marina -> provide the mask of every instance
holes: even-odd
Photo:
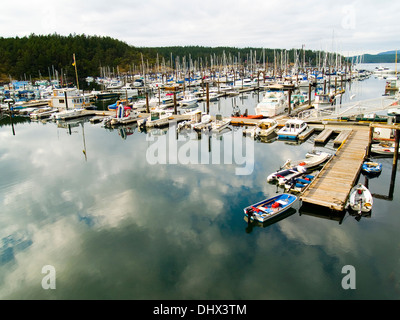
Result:
[[[379,158],[368,150],[380,123],[339,119],[330,114],[322,119],[304,119],[302,112],[313,110],[313,100],[296,104],[292,100],[284,113],[274,116],[273,129],[258,137],[256,129],[267,130],[261,123],[269,118],[234,117],[235,109],[241,115],[256,115],[256,107],[274,83],[243,88],[243,90],[224,94],[212,101],[205,95],[190,107],[181,105],[178,94],[170,101],[150,106],[150,100],[157,97],[159,90],[150,91],[140,107],[134,105],[138,97],[119,109],[108,110],[121,97],[111,100],[95,99],[90,103],[96,107],[79,111],[73,119],[61,120],[46,118],[36,120],[5,107],[0,125],[2,180],[0,187],[0,198],[3,204],[0,259],[1,298],[114,299],[273,299],[388,298],[399,297],[398,287],[400,277],[397,261],[391,258],[400,240],[396,228],[400,219],[395,213],[400,203],[397,194],[398,176],[393,168],[395,156]],[[242,209],[291,191],[286,185],[268,183],[267,177],[290,158],[294,162],[314,150],[330,153],[331,157],[295,182],[304,186],[296,191],[296,201],[278,215],[249,221]],[[383,95],[386,81],[372,76],[368,79],[347,81],[342,104],[351,102],[350,97],[356,93],[362,101]],[[352,188],[362,181],[374,198],[372,210],[367,212],[345,211]],[[40,269],[43,264],[54,264],[57,270],[57,290],[50,292],[34,286],[42,277],[41,273],[29,275],[29,269]],[[350,292],[341,289],[341,267],[346,264],[358,265],[358,291]],[[278,132],[288,120],[300,117],[309,127],[294,139],[279,139]],[[362,166],[367,158],[382,164],[380,176],[363,176]],[[105,124],[103,120],[118,116],[121,121],[133,110],[137,113],[126,123]],[[246,268],[269,271],[261,275],[253,273],[243,274]],[[20,287],[12,285],[22,277],[25,281]],[[286,277],[287,273],[297,275],[289,282]],[[398,125],[392,122],[390,129],[396,132]],[[245,133],[254,128],[254,135]],[[392,134],[388,141],[396,142]]]

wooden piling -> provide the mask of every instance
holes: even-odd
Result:
[[[206,100],[207,110],[207,114],[209,114],[210,101],[209,100],[209,84],[207,81],[206,88]]]
[[[176,95],[176,91],[174,91],[174,96],[173,100],[174,104],[174,113],[176,116],[177,112],[177,106]]]
[[[148,92],[146,92],[146,112],[149,113],[150,113],[149,106],[149,101]]]

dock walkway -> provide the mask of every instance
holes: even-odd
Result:
[[[338,211],[344,211],[346,202],[351,189],[354,185],[359,174],[364,160],[367,153],[367,149],[369,142],[369,127],[363,127],[357,126],[346,131],[347,139],[343,143],[336,153],[324,167],[318,176],[304,192],[300,198],[303,202],[329,208]]]

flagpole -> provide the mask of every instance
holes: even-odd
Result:
[[[75,68],[75,72],[76,76],[77,88],[79,92],[79,85],[78,76],[76,63],[75,54],[74,52],[73,57],[74,62],[73,64]]]

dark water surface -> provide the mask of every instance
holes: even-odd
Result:
[[[266,182],[266,177],[288,159],[298,159],[314,148],[313,136],[303,144],[293,145],[278,140],[267,143],[254,142],[242,135],[241,128],[235,128],[218,137],[204,135],[200,141],[192,135],[176,135],[174,131],[144,133],[132,128],[133,133],[105,129],[89,122],[80,122],[63,127],[51,122],[45,123],[14,120],[14,125],[3,121],[0,130],[0,299],[400,299],[400,227],[399,173],[395,177],[394,199],[387,199],[392,176],[392,158],[379,159],[383,164],[383,173],[378,177],[367,181],[371,192],[382,196],[375,197],[371,216],[358,219],[348,214],[340,215],[321,211],[307,212],[298,202],[283,220],[267,226],[248,226],[244,219],[243,208],[282,191]],[[247,95],[222,100],[211,105],[211,113],[230,114],[233,104],[252,110],[258,98],[253,92]],[[365,96],[365,91],[383,93],[384,81],[372,78],[361,83],[352,83]],[[344,290],[342,268],[349,265],[355,268],[355,289]],[[45,290],[41,283],[47,274],[42,272],[43,266],[52,266],[55,271],[56,288]],[[335,152],[330,141],[326,146],[318,148]],[[365,177],[361,175],[360,181],[365,183]]]

